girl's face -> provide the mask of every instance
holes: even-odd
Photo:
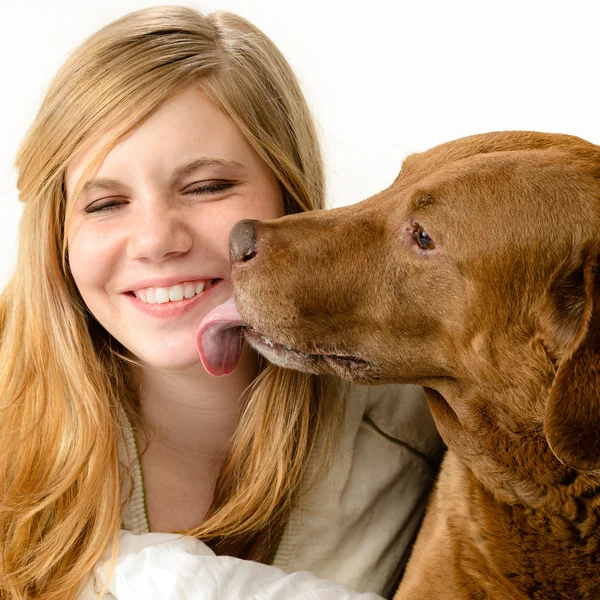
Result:
[[[142,361],[156,368],[178,370],[200,364],[195,342],[196,331],[203,317],[232,295],[228,246],[228,238],[233,225],[242,218],[271,219],[285,214],[280,185],[268,168],[248,145],[235,125],[217,109],[199,88],[192,87],[176,95],[112,150],[95,170],[78,199],[67,232],[69,264],[76,284],[89,310],[106,330]],[[84,169],[103,143],[102,138],[73,159],[66,172],[66,191],[69,199]]]

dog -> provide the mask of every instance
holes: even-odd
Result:
[[[342,208],[291,215],[270,222],[242,221],[231,231],[230,248],[235,303],[246,325],[246,340],[269,360],[285,367],[338,376],[363,384],[412,383],[425,387],[430,409],[448,450],[396,600],[555,600],[599,600],[600,584],[600,147],[572,136],[531,132],[498,132],[459,139],[408,157],[390,188],[358,204]]]

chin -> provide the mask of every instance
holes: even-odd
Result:
[[[194,370],[205,372],[195,346],[191,349],[169,349],[165,345],[150,353],[147,348],[139,351],[131,350],[135,357],[142,363],[143,367],[150,368],[154,370],[165,371],[180,372]]]
[[[199,359],[193,361],[175,360],[171,359],[167,360],[162,360],[152,357],[141,357],[142,364],[144,367],[159,371],[182,372],[188,372],[192,370],[196,370],[200,372],[205,372],[205,371]]]

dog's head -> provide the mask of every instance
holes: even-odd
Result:
[[[231,248],[236,305],[249,324],[247,340],[270,360],[287,367],[321,373],[333,373],[362,383],[411,382],[436,390],[486,385],[497,391],[512,385],[528,388],[532,395],[554,382],[544,421],[549,443],[559,458],[578,468],[600,467],[600,374],[598,370],[600,322],[598,264],[600,253],[600,148],[575,137],[522,132],[475,135],[408,157],[392,187],[354,206],[328,211],[294,215],[268,222],[242,222],[232,231]],[[535,420],[541,406],[522,406],[523,418]]]

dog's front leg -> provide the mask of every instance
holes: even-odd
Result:
[[[441,482],[439,480],[430,499],[425,517],[410,557],[404,577],[393,600],[463,600],[468,598],[459,587],[452,572],[452,547],[450,535],[443,517],[440,513],[439,491]]]

